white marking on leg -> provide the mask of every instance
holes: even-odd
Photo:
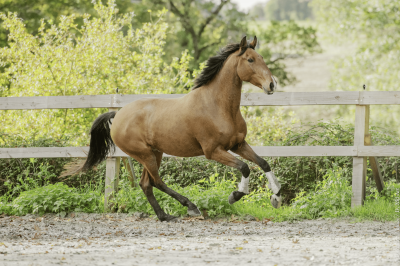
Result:
[[[239,184],[238,189],[238,191],[242,192],[246,194],[249,194],[249,188],[248,186],[249,182],[249,178],[247,178],[242,176],[241,181]]]
[[[272,191],[275,194],[277,194],[281,188],[281,184],[280,184],[275,176],[272,171],[265,173],[266,177],[267,178],[269,182],[268,186]]]
[[[282,200],[281,196],[278,196],[274,194],[274,195],[271,196],[271,203],[274,208],[280,208],[281,204],[282,204]]]

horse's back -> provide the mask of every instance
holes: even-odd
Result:
[[[188,113],[188,102],[191,100],[185,97],[170,99],[146,98],[130,103],[117,112],[111,127],[111,135],[116,145],[126,152],[142,149],[150,147],[169,154],[179,156],[195,156],[203,154],[201,148],[190,129],[191,129]]]

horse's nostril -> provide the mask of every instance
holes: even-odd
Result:
[[[274,83],[272,82],[271,81],[270,86],[271,92],[274,88]]]

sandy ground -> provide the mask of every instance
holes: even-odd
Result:
[[[238,265],[246,264],[261,265],[400,265],[400,242],[399,223],[393,222],[382,223],[378,222],[355,223],[350,221],[336,220],[326,220],[274,223],[270,221],[253,221],[252,216],[245,220],[228,219],[212,220],[202,220],[184,219],[179,222],[163,223],[151,218],[140,218],[140,215],[130,216],[123,214],[89,214],[75,213],[63,218],[48,214],[42,217],[30,215],[22,217],[11,217],[7,216],[0,218],[0,265],[53,265],[57,264],[78,265]]]

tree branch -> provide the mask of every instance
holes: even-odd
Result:
[[[218,15],[224,5],[230,1],[228,0],[221,0],[221,2],[217,8],[211,14],[206,20],[205,22],[201,24],[199,30],[198,34],[198,38],[200,38],[200,37],[204,31],[206,26]]]
[[[196,39],[197,41],[197,36],[194,29],[191,25],[189,19],[187,18],[186,14],[181,13],[177,7],[174,4],[172,0],[169,0],[170,7],[170,11],[179,17],[185,22],[181,25],[192,35],[193,39]]]
[[[221,43],[220,41],[218,42],[214,42],[210,44],[206,45],[202,47],[198,50],[199,55],[206,49],[210,47]]]
[[[279,57],[278,57],[274,60],[269,61],[269,63],[274,63],[280,60],[286,59],[286,57],[281,56]]]

